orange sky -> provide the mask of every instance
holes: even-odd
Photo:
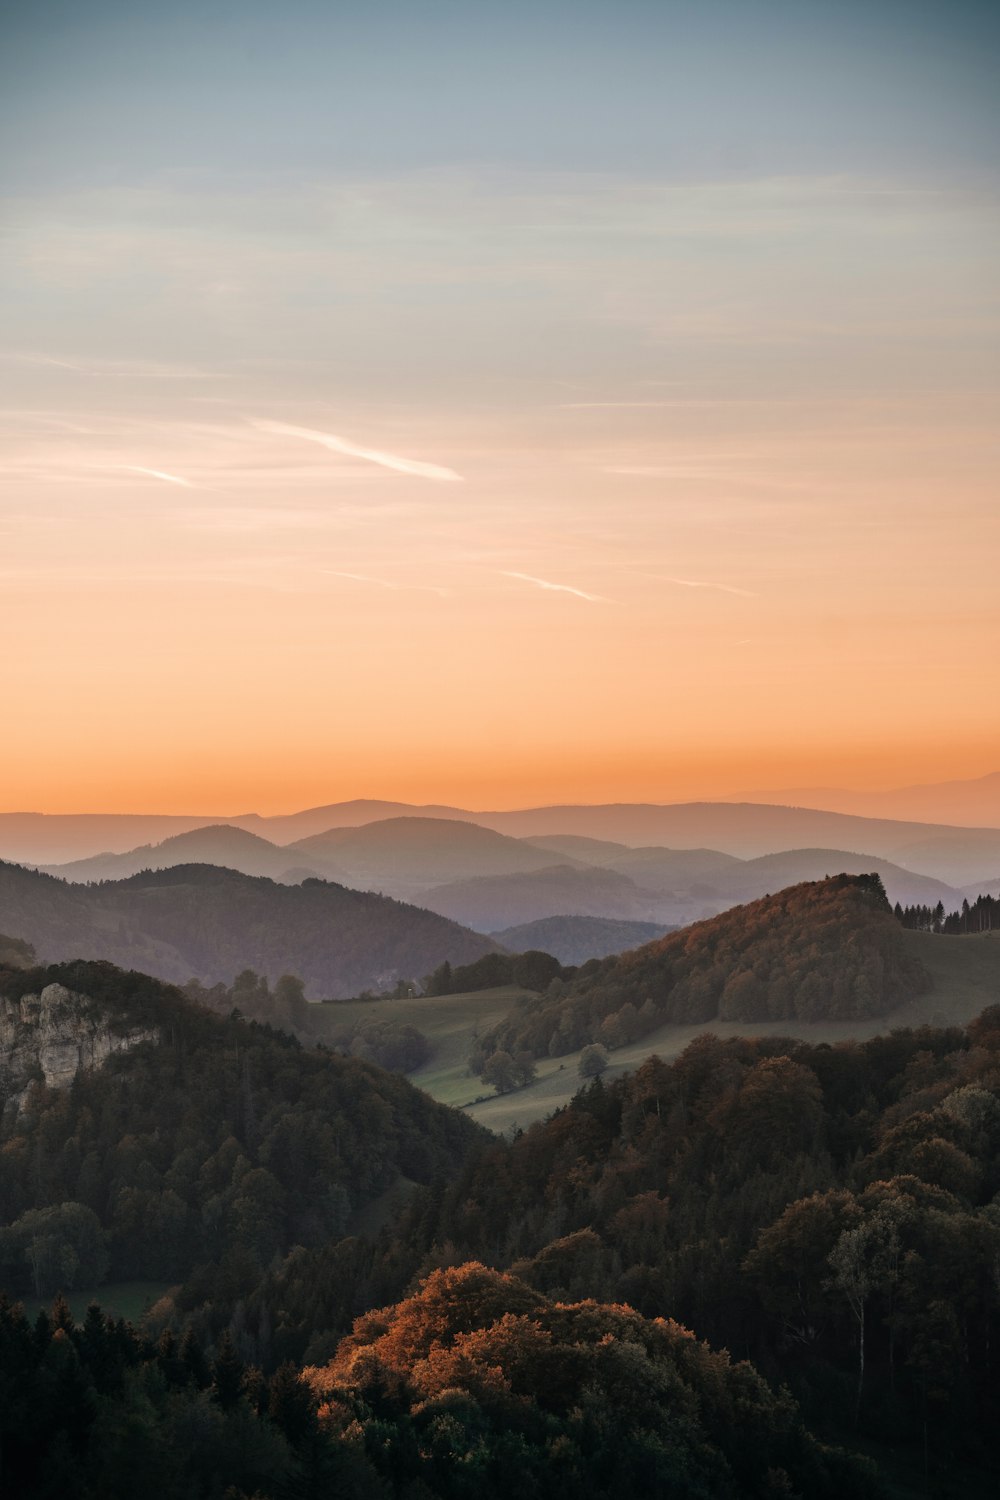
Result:
[[[273,813],[360,795],[497,808],[557,801],[680,800],[799,785],[878,787],[981,775],[1000,766],[998,423],[998,191],[982,165],[891,161],[877,143],[909,115],[954,133],[958,92],[933,104],[910,78],[874,93],[860,145],[804,112],[814,137],[786,160],[787,123],[738,168],[689,156],[564,162],[543,132],[533,160],[423,160],[293,170],[294,140],[276,165],[211,159],[222,138],[163,136],[128,157],[125,106],[107,113],[105,148],[61,176],[42,145],[4,199],[8,344],[0,359],[0,617],[6,710],[0,744],[0,810]]]

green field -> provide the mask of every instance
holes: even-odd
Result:
[[[169,1283],[150,1281],[122,1281],[70,1292],[66,1297],[76,1323],[82,1322],[91,1303],[96,1302],[106,1314],[138,1323],[146,1311],[170,1289]],[[33,1320],[41,1310],[49,1311],[52,1302],[51,1298],[21,1298],[26,1314]]]
[[[410,1075],[411,1081],[441,1102],[464,1109],[485,1127],[500,1134],[528,1126],[567,1103],[581,1086],[578,1071],[579,1053],[537,1061],[538,1078],[529,1087],[474,1103],[487,1089],[468,1070],[467,1059],[477,1036],[498,1022],[525,991],[509,987],[474,993],[377,1002],[346,1002],[321,1007],[332,1016],[328,1027],[375,1013],[416,1027],[426,1035],[436,1051],[429,1062]],[[706,1025],[666,1025],[633,1045],[615,1050],[604,1076],[605,1082],[633,1070],[652,1053],[667,1060],[679,1055],[697,1035],[710,1032],[724,1038],[748,1034],[794,1036],[815,1043],[867,1038],[897,1027],[966,1023],[989,1005],[1000,1003],[1000,935],[953,937],[906,931],[901,935],[906,948],[932,975],[931,990],[885,1017],[865,1022],[713,1022]]]
[[[371,1018],[412,1025],[425,1035],[435,1051],[429,1061],[409,1076],[412,1082],[441,1102],[462,1108],[479,1094],[489,1091],[468,1071],[467,1060],[477,1036],[489,1030],[505,1016],[518,999],[531,993],[516,986],[503,987],[464,994],[395,1000],[333,1002],[314,1007],[313,1028],[319,1039],[344,1025]]]

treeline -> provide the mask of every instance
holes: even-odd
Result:
[[[979,894],[972,904],[965,897],[961,909],[946,914],[943,902],[939,901],[936,906],[914,905],[903,907],[897,902],[893,909],[897,921],[907,929],[954,935],[991,933],[995,926],[1000,928],[1000,899],[987,894]]]
[[[309,1500],[335,1494],[345,1500],[366,1500],[385,1492],[358,1444],[324,1438],[317,1416],[318,1401],[293,1366],[280,1366],[268,1376],[241,1360],[227,1334],[208,1352],[190,1331],[178,1340],[168,1328],[155,1340],[91,1307],[79,1325],[62,1297],[32,1322],[0,1292],[0,1485],[9,1496],[90,1500],[131,1500],[139,1494],[160,1500],[241,1500],[294,1495]]]
[[[554,980],[570,981],[578,970],[574,967],[563,965],[550,954],[535,949],[517,954],[489,953],[470,964],[454,966],[446,961],[424,980],[424,994],[435,996],[473,992],[513,985],[529,990],[541,992],[547,990]]]
[[[764,1020],[853,1020],[882,1015],[922,991],[928,981],[921,967],[904,953],[879,876],[845,876],[804,884],[734,909],[625,954],[585,963],[570,978],[551,981],[544,997],[523,1000],[482,1039],[471,1064],[477,1070],[493,1051],[560,1057],[593,1042],[612,1048],[634,1042],[666,1023],[703,1023],[716,1019],[752,1022]]]

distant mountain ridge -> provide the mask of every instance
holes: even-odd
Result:
[[[549,842],[554,837],[616,842],[631,848],[654,845],[680,850],[707,848],[747,860],[793,848],[835,848],[873,855],[957,886],[1000,876],[1000,826],[951,824],[864,817],[812,808],[729,801],[664,804],[565,805],[509,811],[471,811],[443,806],[421,807],[389,802],[359,801],[335,804],[271,818],[250,814],[203,818],[115,815],[0,814],[0,859],[49,866],[103,853],[118,853],[221,822],[284,846],[338,828],[356,827],[392,818],[415,817],[469,823],[515,838]],[[563,854],[590,860],[582,847],[577,854],[564,847]]]
[[[977,778],[918,784],[878,792],[819,787],[757,791],[731,800],[802,806],[867,817],[910,819],[970,827],[1000,826],[1000,770]]]
[[[140,968],[162,980],[183,983],[194,976],[207,984],[227,982],[248,966],[274,979],[287,972],[300,976],[310,997],[321,998],[389,987],[399,978],[421,978],[446,960],[454,964],[469,963],[498,947],[491,939],[467,930],[434,913],[384,897],[317,880],[291,886],[203,864],[140,873],[124,880],[83,887],[15,865],[0,863],[0,929],[31,942],[42,959],[51,962],[80,958],[108,960],[130,970]]]

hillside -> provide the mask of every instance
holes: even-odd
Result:
[[[438,915],[382,897],[315,880],[291,886],[210,866],[190,865],[93,886],[75,885],[13,865],[0,865],[0,928],[29,941],[46,961],[81,957],[106,960],[178,983],[196,977],[207,984],[227,982],[247,966],[275,978],[284,973],[297,973],[315,999],[389,986],[399,978],[420,978],[446,960],[465,964],[496,948],[492,940],[466,930]]]
[[[564,1055],[595,1039],[613,1046],[636,1040],[667,1022],[810,1020],[861,1020],[884,1014],[928,987],[929,976],[908,954],[878,880],[862,876],[841,876],[797,886],[680,931],[629,953],[586,965],[574,979],[551,987],[544,998],[517,1006],[508,1019],[481,1039],[480,1053],[529,1051],[533,1056]]]
[[[653,894],[642,890],[629,877],[612,870],[589,867],[577,868],[562,864],[531,873],[484,877],[432,887],[420,893],[420,904],[477,930],[487,932],[564,914],[585,915],[643,921],[658,921],[663,903]]]
[[[528,844],[469,822],[425,817],[400,817],[381,820],[358,827],[335,828],[288,845],[285,855],[307,865],[310,860],[333,861],[345,872],[346,883],[359,888],[376,889],[399,898],[414,899],[431,886],[483,876],[537,871],[552,863],[551,857]]]
[[[665,935],[668,929],[661,924],[576,915],[557,915],[494,932],[492,936],[503,946],[513,952],[539,950],[551,954],[563,964],[574,965],[636,947]]]
[[[46,872],[75,883],[124,879],[146,870],[162,870],[182,865],[206,864],[285,882],[310,876],[343,882],[343,873],[328,861],[317,857],[309,861],[241,828],[225,824],[214,824],[173,836],[157,844],[141,846],[121,854],[106,853],[60,865],[48,865]]]
[[[722,895],[744,902],[793,884],[824,879],[831,874],[879,874],[890,903],[935,905],[941,899],[947,908],[958,903],[958,894],[953,887],[872,855],[833,849],[793,849],[741,862],[716,873],[711,882]]]
[[[294,1245],[319,1245],[343,1233],[350,1214],[402,1176],[426,1183],[435,1172],[455,1171],[477,1136],[477,1128],[462,1116],[433,1103],[405,1080],[355,1060],[303,1049],[291,1038],[268,1028],[214,1016],[158,981],[101,964],[80,962],[0,974],[0,1001],[28,1018],[19,1029],[21,1045],[29,1044],[34,1012],[21,997],[55,993],[59,1005],[46,1026],[63,1025],[62,1055],[72,1053],[89,1019],[94,1035],[118,1034],[121,1045],[97,1066],[85,1048],[49,1087],[35,1085],[17,1113],[0,1111],[0,1190],[5,1228],[0,1229],[0,1285],[16,1293],[33,1288],[41,1294],[101,1280],[106,1273],[128,1279],[247,1278],[252,1286],[273,1257]],[[23,1244],[45,1230],[45,1263],[28,1264]]]

